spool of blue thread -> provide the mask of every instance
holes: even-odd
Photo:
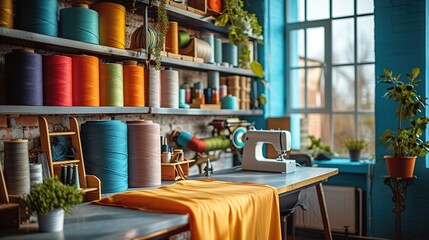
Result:
[[[179,88],[179,108],[190,108],[189,104],[186,103],[186,89],[181,88],[180,90]]]
[[[238,110],[238,103],[237,98],[236,96],[228,95],[221,99],[221,108],[223,109],[227,109]]]
[[[213,89],[219,90],[220,80],[219,76],[219,72],[217,71],[208,71],[208,87],[209,87]]]
[[[101,189],[102,193],[112,193],[124,191],[128,188],[128,152],[127,129],[127,125],[121,121],[115,120],[109,121],[89,121],[81,125],[81,136],[83,153],[85,157],[85,168],[88,174],[93,174],[100,178],[102,186]]]
[[[204,91],[205,103],[209,104],[213,103],[211,102],[212,98],[212,88],[205,88]]]
[[[192,135],[188,134],[190,133],[184,132],[180,132],[176,139],[177,140],[175,140],[178,145],[178,146],[182,147],[186,147],[191,140],[192,139]]]
[[[214,59],[215,63],[220,64],[222,63],[222,40],[219,38],[215,38],[214,41]]]
[[[42,56],[31,51],[13,50],[12,52],[5,55],[5,72],[6,104],[11,105],[18,105],[43,106],[43,73]]]
[[[201,35],[201,39],[205,41],[210,45],[211,51],[210,55],[208,59],[207,63],[213,63],[215,62],[214,57],[215,49],[214,34],[212,33],[202,33]]]
[[[57,20],[58,4],[57,0],[15,0],[16,11],[14,23],[16,28],[23,30],[42,34],[51,36],[56,37],[58,36],[58,22]]]
[[[223,44],[222,42],[222,61],[224,62],[228,62],[231,67],[237,67],[238,65],[238,49],[236,45],[228,42],[224,42]]]
[[[94,10],[83,7],[75,7],[71,8],[65,8],[60,10],[59,31],[59,36],[64,38],[71,39],[88,43],[99,44],[98,13]]]

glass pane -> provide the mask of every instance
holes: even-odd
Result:
[[[368,65],[364,65],[358,66],[358,107],[359,110],[370,110],[374,111],[375,91],[375,80],[376,82],[375,72],[374,68],[375,68],[374,64],[366,64]]]
[[[354,111],[355,103],[355,89],[354,70],[354,66],[345,66],[343,67],[336,67],[332,68],[332,95],[333,107],[334,111]]]
[[[321,143],[324,145],[331,146],[330,139],[331,134],[330,133],[330,121],[329,114],[308,114],[306,118],[308,123],[307,125],[308,129],[302,129],[303,133],[303,134],[307,134],[307,136],[314,136],[321,139]]]
[[[304,31],[305,30],[301,29],[300,30],[296,30],[290,31],[289,37],[290,45],[289,51],[290,53],[290,66],[293,67],[304,66],[305,53],[304,50],[305,45],[304,42]]]
[[[325,99],[325,87],[324,68],[311,68],[307,69],[307,104],[309,108],[322,108],[325,104],[324,97]]]
[[[357,0],[357,14],[373,13],[374,11],[374,4],[373,0]]]
[[[325,19],[329,18],[329,0],[307,0],[307,19],[308,21],[315,20]]]
[[[365,17],[359,17],[357,20],[357,37],[358,41],[357,46],[358,62],[371,62],[375,61],[374,38],[374,17],[372,16],[369,16]]]
[[[321,64],[325,62],[325,51],[324,53],[325,45],[325,32],[323,27],[319,27],[315,28],[311,28],[307,29],[307,41],[306,45],[307,49],[307,64],[308,66],[312,65],[316,65],[320,66]]]
[[[333,64],[339,64],[350,63],[354,62],[354,31],[353,18],[348,19],[336,20],[332,21],[332,60]]]
[[[334,115],[333,116],[333,127],[334,141],[333,148],[335,152],[342,156],[348,156],[348,151],[344,145],[344,141],[347,139],[353,138],[355,134],[355,130],[354,115],[352,114],[336,114]]]
[[[375,147],[376,143],[375,140],[375,121],[374,114],[362,114],[358,115],[358,134],[360,135],[357,137],[363,139],[368,142],[368,147],[362,153],[363,155],[368,156],[373,156],[375,153]]]
[[[288,23],[295,22],[303,22],[305,19],[305,8],[304,4],[305,0],[290,0],[287,2],[288,6],[287,4],[288,9],[287,18]]]
[[[290,71],[290,95],[291,107],[294,109],[304,108],[305,106],[305,93],[304,95],[305,89],[305,82],[304,69],[294,69]]]
[[[332,4],[332,14],[334,18],[337,17],[351,16],[354,15],[354,0],[333,0]]]

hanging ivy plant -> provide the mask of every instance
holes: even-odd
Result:
[[[154,57],[156,64],[156,69],[159,70],[161,69],[161,52],[163,52],[166,35],[168,28],[168,23],[169,23],[166,6],[166,0],[160,0],[154,1],[156,0],[153,1],[158,2],[157,15],[158,16],[156,28],[157,32],[158,33],[154,50]]]

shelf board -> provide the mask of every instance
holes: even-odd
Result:
[[[66,115],[101,114],[113,114],[117,115],[134,114],[146,114],[150,112],[148,107],[80,107],[76,106],[70,107],[44,106],[22,106],[2,105],[0,108],[0,114],[7,115],[14,115],[12,114],[21,115]]]
[[[262,115],[263,113],[264,112],[260,109],[250,110],[234,110],[222,109],[218,110],[206,109],[198,109],[194,108],[184,109],[162,108],[151,108],[151,113],[153,114],[166,115],[184,115],[217,116],[225,116],[232,115],[247,116]]]
[[[249,115],[262,115],[263,111],[259,109],[253,110],[231,110],[223,109],[219,110],[199,109],[184,109],[162,108],[136,107],[67,107],[45,106],[30,106],[0,105],[0,115],[87,115],[91,114],[96,115],[100,114],[113,115],[142,114],[176,115],[204,115],[206,116],[215,115],[219,116],[224,115],[238,115],[242,116]]]
[[[187,69],[196,70],[218,71],[222,73],[229,74],[234,74],[244,76],[253,77],[257,77],[251,70],[247,69],[238,68],[226,67],[218,65],[212,64],[195,62],[168,57],[163,56],[161,60],[163,66],[167,65],[168,66],[178,67]]]
[[[88,43],[67,39],[57,37],[53,37],[41,34],[14,29],[0,27],[0,38],[3,43],[8,43],[14,45],[23,45],[29,47],[65,52],[76,54],[84,54],[82,53],[92,54],[100,56],[106,56],[119,57],[127,59],[137,59],[146,60],[148,55],[144,52],[141,52],[121,49],[105,46]]]

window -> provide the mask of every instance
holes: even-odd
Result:
[[[375,150],[375,143],[374,94],[375,90],[374,55],[374,27],[373,0],[287,0],[287,9],[286,40],[287,45],[286,60],[286,111],[291,117],[291,127],[292,135],[299,135],[293,139],[301,144],[294,144],[294,148],[303,149],[309,144],[308,135],[313,135],[322,139],[323,143],[330,145],[334,151],[342,156],[347,156],[347,150],[343,144],[343,140],[354,137],[364,139],[370,143],[364,154],[368,156],[373,155]]]

